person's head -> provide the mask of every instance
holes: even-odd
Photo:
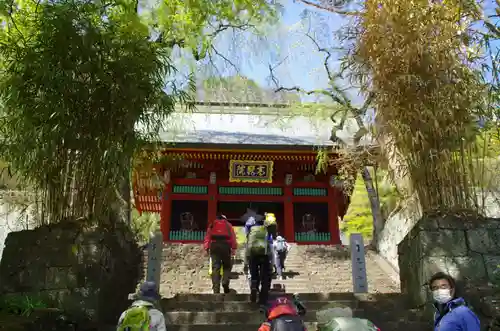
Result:
[[[137,294],[137,299],[147,301],[153,303],[158,301],[161,297],[158,291],[156,283],[152,281],[147,281],[142,284],[141,285]]]
[[[284,241],[285,240],[282,236],[278,235],[276,238],[277,241]]]
[[[226,216],[225,215],[221,213],[217,213],[216,218],[218,220],[227,220]]]
[[[438,272],[431,277],[428,283],[433,296],[434,301],[440,304],[444,304],[450,301],[455,298],[456,290],[456,283],[454,278],[447,274],[442,272]]]

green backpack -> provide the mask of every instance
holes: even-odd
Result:
[[[247,253],[250,255],[267,255],[268,249],[269,244],[267,239],[268,233],[266,227],[263,225],[253,225],[250,229],[247,239]]]
[[[124,317],[122,321],[117,330],[118,331],[150,331],[151,318],[149,312],[148,306],[133,306],[125,311]]]

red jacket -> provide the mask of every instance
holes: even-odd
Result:
[[[236,237],[233,226],[232,227],[231,223],[226,220],[217,220],[226,222],[230,230],[230,236],[228,240],[230,244],[233,251],[237,250],[237,244]],[[211,235],[212,226],[213,222],[211,222],[208,227],[207,230],[206,235],[204,239],[204,250],[208,250],[210,248],[210,244],[212,240]]]

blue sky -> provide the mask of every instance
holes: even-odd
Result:
[[[239,67],[239,73],[255,81],[260,85],[266,87],[275,87],[269,79],[269,64],[274,65],[286,57],[288,59],[279,66],[275,73],[279,80],[281,85],[286,87],[297,86],[309,90],[327,87],[327,76],[323,66],[324,54],[318,52],[315,45],[304,35],[308,28],[308,22],[312,22],[312,34],[322,47],[338,47],[332,32],[337,31],[349,22],[344,17],[326,12],[318,11],[313,8],[291,0],[282,0],[284,11],[280,24],[272,28],[265,38],[251,37],[247,34],[237,34],[236,36],[231,32],[219,37],[216,45],[217,49]],[[238,73],[230,66],[219,58],[214,64],[220,69],[216,74],[226,76],[230,76]],[[362,103],[363,99],[353,89],[351,96],[355,103]],[[304,9],[310,11],[310,20],[304,20],[303,16]],[[486,0],[485,7],[491,10],[494,0]],[[334,60],[331,64],[334,70],[340,64]]]
[[[269,65],[274,66],[283,59],[288,58],[276,70],[275,74],[279,79],[282,86],[289,87],[297,85],[307,90],[318,88],[324,88],[327,84],[327,76],[323,66],[324,54],[317,52],[316,47],[304,34],[307,30],[303,24],[307,22],[301,18],[304,10],[308,10],[313,14],[319,12],[308,6],[289,0],[282,0],[285,9],[279,24],[266,31],[266,37],[251,36],[247,33],[240,33],[235,36],[232,31],[218,37],[216,44],[216,49],[240,68],[238,72],[223,60],[219,58],[215,63],[219,70],[216,74],[230,76],[238,73],[255,81],[262,86],[275,87],[269,79],[270,75]],[[320,18],[310,20],[316,22],[312,25],[317,29],[321,26],[324,31],[336,31],[345,21],[341,16],[328,14]],[[324,36],[317,36],[317,40],[331,42]],[[321,42],[322,47],[328,46],[325,42]],[[331,64],[336,65],[332,60]]]

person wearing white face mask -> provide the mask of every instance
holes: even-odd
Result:
[[[434,318],[434,331],[480,331],[480,322],[478,318],[466,304],[463,298],[456,296],[456,283],[453,277],[441,272],[439,272],[432,276],[428,283],[433,296],[434,305],[436,309],[436,312]]]

